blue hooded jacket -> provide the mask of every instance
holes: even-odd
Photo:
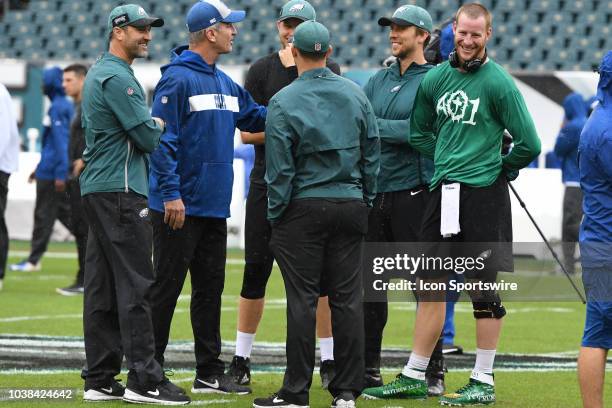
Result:
[[[555,144],[554,151],[561,164],[563,183],[567,185],[579,186],[579,173],[577,157],[578,146],[581,132],[587,120],[587,108],[581,95],[575,92],[567,95],[563,102],[566,123],[562,128],[558,136]]]
[[[612,51],[608,51],[600,68],[600,78],[597,97],[599,102],[586,124],[580,138],[579,153],[581,187],[584,194],[583,208],[584,216],[580,231],[581,253],[584,247],[581,242],[600,242],[607,243],[604,247],[588,249],[598,249],[598,256],[582,256],[583,265],[585,261],[594,264],[588,266],[601,266],[601,259],[607,259],[607,264],[612,265],[612,258],[610,249],[612,249]]]
[[[62,84],[63,80],[63,71],[58,67],[54,67],[43,70],[43,85],[45,95],[49,97],[51,104],[44,122],[44,127],[41,145],[41,158],[36,170],[36,178],[40,180],[67,180],[69,165],[68,155],[69,133],[70,124],[74,114],[74,109],[72,103],[66,98]]]
[[[156,211],[164,212],[164,203],[181,198],[185,206],[186,215],[202,217],[229,218],[233,183],[234,136],[236,126],[241,130],[251,132],[261,132],[265,130],[266,108],[255,103],[250,94],[214,65],[208,65],[201,56],[184,46],[174,49],[171,63],[161,68],[162,77],[155,90],[152,116],[162,118],[167,124],[159,146],[151,156],[149,206]]]

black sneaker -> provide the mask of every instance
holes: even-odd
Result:
[[[176,405],[185,405],[190,403],[191,401],[190,397],[182,393],[174,391],[175,385],[165,380],[155,386],[146,389],[136,386],[128,385],[123,396],[123,401],[130,403],[143,404]]]
[[[366,368],[365,372],[364,381],[364,388],[373,388],[380,387],[384,385],[381,374],[379,368]]]
[[[186,396],[186,390],[181,387],[177,386],[176,384],[172,383],[168,377],[174,376],[174,372],[171,370],[164,370],[164,379],[162,380],[162,384],[164,384],[168,387],[173,391],[179,393],[185,394]]]
[[[117,381],[113,379],[110,384],[104,387],[89,388],[85,386],[83,400],[87,402],[109,401],[116,400],[120,400],[124,397],[125,388]]]
[[[462,355],[463,353],[463,349],[461,346],[453,344],[444,344],[443,347],[443,354]]]
[[[265,408],[269,407],[282,408],[308,408],[308,405],[299,405],[290,403],[279,397],[277,393],[273,393],[270,397],[264,398],[258,398],[254,400],[253,404],[253,408]]]
[[[235,355],[233,358],[231,363],[226,374],[231,377],[234,382],[239,385],[249,385],[251,380],[250,367],[250,359]]]
[[[82,295],[84,292],[84,288],[82,284],[75,283],[65,288],[56,288],[56,292],[61,295],[68,296],[73,296]]]
[[[332,408],[354,408],[356,407],[354,398],[349,398],[335,397],[332,402],[331,407]]]
[[[321,385],[323,389],[328,389],[330,383],[333,379],[335,375],[335,364],[334,360],[326,360],[320,362],[320,369]]]
[[[196,377],[193,383],[193,386],[191,390],[192,393],[211,393],[232,394],[243,395],[251,393],[251,389],[248,387],[236,384],[229,375],[223,374],[219,374],[201,378]]]
[[[444,376],[444,372],[430,373],[426,372],[426,380],[428,388],[428,396],[434,397],[438,397],[443,395],[445,390]]]

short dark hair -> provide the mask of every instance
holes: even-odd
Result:
[[[326,52],[321,53],[317,52],[310,52],[304,51],[296,47],[296,48],[300,54],[303,58],[312,61],[320,61],[325,59],[326,57]]]
[[[76,64],[72,64],[66,67],[63,71],[64,73],[69,72],[74,72],[75,74],[83,77],[87,75],[88,67],[82,64]]]

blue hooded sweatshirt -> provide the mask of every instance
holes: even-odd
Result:
[[[561,164],[562,176],[563,183],[568,186],[579,186],[579,174],[577,154],[580,135],[587,119],[587,108],[581,95],[575,92],[568,95],[563,102],[566,123],[562,128],[558,136],[555,144],[554,151]]]
[[[160,145],[151,156],[149,206],[154,210],[164,213],[164,202],[181,198],[185,206],[186,215],[202,217],[229,218],[233,183],[234,136],[236,126],[241,130],[251,132],[261,132],[265,130],[266,108],[255,103],[250,94],[214,65],[208,65],[201,56],[183,46],[174,49],[171,63],[161,68],[162,77],[155,90],[152,116],[162,118],[166,123],[166,129],[161,138]]]
[[[63,71],[58,67],[53,67],[43,70],[43,85],[45,95],[49,97],[51,104],[44,122],[44,127],[41,145],[41,158],[36,170],[36,178],[40,180],[67,180],[69,165],[68,161],[69,127],[74,114],[74,109],[72,104],[66,97],[62,86],[63,76]]]
[[[608,51],[601,64],[597,98],[599,102],[586,124],[580,138],[579,152],[580,174],[581,187],[584,194],[583,208],[584,216],[580,232],[580,242],[601,242],[606,243],[606,247],[600,248],[601,259],[608,259],[608,265],[612,265],[612,126],[612,51]],[[583,262],[592,261],[598,257],[583,257]],[[583,248],[581,243],[581,253]]]

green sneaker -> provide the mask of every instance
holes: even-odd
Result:
[[[367,388],[362,391],[362,396],[367,399],[423,399],[427,398],[428,391],[428,387],[425,380],[420,380],[408,377],[400,373],[394,381],[379,387]]]
[[[443,395],[440,399],[440,405],[457,406],[486,405],[495,404],[495,391],[493,386],[471,378],[468,384],[453,393]]]

